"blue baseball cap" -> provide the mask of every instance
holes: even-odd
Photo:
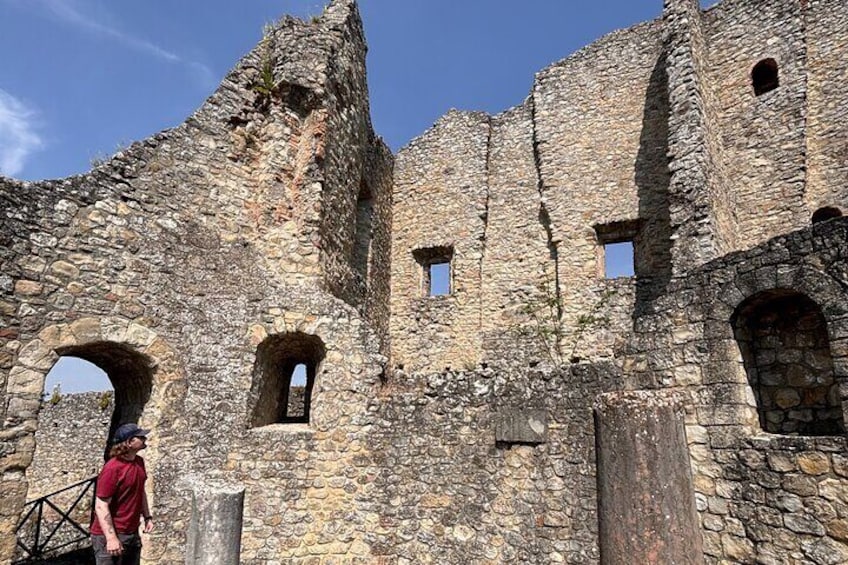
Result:
[[[149,435],[149,430],[141,429],[136,423],[127,423],[119,426],[114,435],[113,443],[117,444],[128,440],[134,437],[144,436],[145,437]]]

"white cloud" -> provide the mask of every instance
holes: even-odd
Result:
[[[36,112],[19,100],[4,90],[0,89],[0,174],[7,176],[17,175],[23,168],[28,155],[44,146],[41,138],[36,132]]]
[[[199,62],[188,60],[151,42],[120,30],[104,23],[78,9],[72,0],[41,0],[42,4],[48,9],[53,16],[88,33],[109,38],[122,44],[131,49],[141,52],[170,63],[181,64],[187,66],[193,74],[202,76],[204,81],[214,74],[209,67]]]

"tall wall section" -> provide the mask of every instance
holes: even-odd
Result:
[[[532,321],[533,316],[549,316],[549,305],[544,303],[556,290],[556,249],[549,236],[548,219],[542,202],[533,143],[532,106],[529,99],[524,104],[492,118],[487,181],[489,191],[486,228],[481,265],[481,322],[483,359],[522,358],[536,359],[550,355],[547,344],[538,342],[537,336],[525,330]],[[519,272],[524,284],[514,284]],[[535,303],[539,308],[527,308]]]
[[[734,194],[728,190],[724,178],[721,132],[715,126],[716,104],[711,86],[705,79],[707,71],[709,47],[706,41],[699,2],[695,0],[670,0],[665,3],[663,14],[663,34],[669,103],[668,122],[669,139],[668,158],[671,175],[668,190],[669,218],[672,242],[670,271],[677,275],[734,248],[736,231]]]
[[[633,242],[636,274],[648,280],[668,278],[669,250],[668,211],[663,192],[668,188],[665,82],[659,23],[655,22],[613,33],[538,74],[533,89],[534,139],[541,190],[550,224],[549,229],[556,251],[555,260],[562,315],[559,322],[563,330],[561,346],[570,357],[595,358],[612,355],[617,336],[627,329],[636,291],[633,279],[604,279],[604,238],[618,233]],[[586,325],[582,320],[598,320]]]
[[[708,62],[701,80],[712,93],[713,120],[708,126],[721,134],[722,146],[722,164],[733,172],[722,179],[733,199],[738,241],[731,249],[745,249],[793,228],[808,225],[810,216],[805,205],[807,90],[808,67],[803,3],[790,0],[759,2],[731,0],[719,4],[702,14],[702,27]],[[757,96],[752,83],[752,71],[758,62],[772,57],[778,64],[780,86],[771,91]]]
[[[669,278],[670,237],[666,197],[669,175],[666,165],[668,106],[658,22],[615,33],[538,74],[531,96],[524,104],[492,118],[453,111],[398,154],[395,168],[392,294],[392,362],[411,370],[472,366],[476,363],[560,363],[571,358],[609,359],[621,342],[637,293],[633,279],[604,279],[603,238],[617,231],[634,240],[637,274],[656,286]],[[416,258],[421,250],[438,247],[452,248],[450,295],[426,297],[426,263]]]
[[[369,399],[377,393],[387,339],[388,269],[361,270],[346,235],[356,229],[360,184],[368,184],[371,201],[368,260],[388,265],[391,154],[370,130],[365,82],[365,44],[355,2],[338,0],[313,22],[284,19],[225,79],[208,101],[181,126],[135,144],[92,172],[63,180],[28,183],[0,178],[0,290],[3,420],[0,466],[4,488],[0,509],[0,563],[8,559],[15,544],[13,530],[28,490],[24,473],[32,461],[44,376],[60,355],[73,355],[93,362],[106,371],[115,389],[115,409],[109,428],[129,419],[156,429],[145,457],[151,472],[150,493],[154,506],[170,523],[155,534],[146,558],[163,563],[182,561],[191,489],[211,478],[239,481],[251,462],[265,461],[271,445],[279,466],[292,466],[292,474],[271,473],[263,484],[272,491],[303,490],[324,476],[327,482],[355,464],[337,455],[335,430],[344,428],[347,440],[354,441]],[[277,378],[278,362],[303,358],[315,361],[311,425],[269,423],[256,416],[264,383]],[[281,553],[260,534],[282,515],[292,515],[294,498],[270,498],[258,487],[247,494],[245,558],[249,561],[264,552]],[[361,487],[352,482],[297,502],[302,524],[315,535],[346,523],[348,510],[330,513],[327,504],[337,498],[350,502]],[[296,531],[291,539],[301,540],[308,531]]]
[[[810,214],[823,207],[832,206],[840,208],[844,214],[848,207],[848,194],[845,189],[848,184],[848,156],[845,151],[848,146],[848,123],[845,118],[846,106],[842,101],[848,99],[848,86],[845,79],[848,68],[844,54],[844,47],[848,34],[848,11],[844,2],[816,0],[808,3],[804,13],[804,28],[806,32],[807,84],[807,131],[806,208]]]
[[[516,356],[499,352],[519,349],[531,357],[598,358],[614,357],[631,327],[630,314],[650,309],[671,278],[729,252],[749,248],[787,231],[809,225],[812,212],[824,206],[844,207],[844,191],[840,190],[841,89],[844,60],[837,48],[846,18],[844,4],[823,2],[727,0],[703,12],[695,0],[667,0],[661,20],[612,33],[538,74],[530,98],[522,105],[490,119],[475,114],[474,150],[466,150],[465,113],[450,112],[432,130],[399,152],[395,177],[395,214],[399,218],[393,239],[392,310],[393,357],[401,365],[435,369]],[[453,287],[449,296],[425,297],[426,264],[415,258],[416,249],[452,244],[452,237],[460,241],[452,268]],[[635,276],[628,279],[604,279],[604,243],[632,240]],[[764,93],[754,92],[754,66],[770,58],[776,62],[780,85]],[[551,314],[537,315],[544,304],[555,304]],[[410,361],[424,342],[428,353]],[[527,346],[503,346],[518,339]]]
[[[487,164],[490,144],[490,118],[484,114],[453,111],[442,118],[428,131],[402,151],[395,163],[393,203],[391,318],[392,354],[395,365],[424,366],[438,370],[447,367],[476,366],[480,359],[481,299],[481,264],[483,259],[489,199]],[[443,296],[428,296],[426,275],[428,262],[446,255],[450,257],[450,293]]]

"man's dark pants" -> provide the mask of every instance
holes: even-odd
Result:
[[[119,533],[118,537],[123,546],[123,554],[116,556],[108,555],[106,548],[106,538],[102,535],[92,535],[91,538],[95,557],[96,565],[137,565],[140,563],[141,545],[141,540],[139,534],[123,534]]]

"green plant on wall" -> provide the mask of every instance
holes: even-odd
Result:
[[[575,328],[573,334],[572,345],[569,358],[573,359],[582,338],[589,329],[598,327],[609,323],[609,316],[600,314],[609,303],[611,298],[616,294],[616,289],[608,288],[602,291],[598,299],[589,312],[579,315],[575,323]]]
[[[562,318],[563,305],[556,281],[546,272],[544,279],[536,286],[536,292],[533,297],[520,307],[519,313],[527,317],[530,323],[520,325],[515,328],[520,334],[538,341],[553,363],[562,365],[562,340],[564,333]]]
[[[564,303],[556,282],[547,272],[545,278],[537,285],[535,295],[518,309],[528,320],[528,322],[514,327],[519,333],[540,343],[552,363],[560,366],[565,360],[564,350],[569,350],[569,359],[573,358],[581,340],[588,330],[609,323],[609,318],[601,313],[615,293],[615,289],[605,289],[588,312],[580,315],[575,322],[573,328],[567,328],[563,320]],[[563,347],[566,336],[571,336],[570,348]]]
[[[51,405],[57,405],[61,400],[61,385],[57,383],[53,388],[51,395],[48,401]]]
[[[98,399],[98,406],[101,411],[104,411],[110,406],[112,398],[112,391],[105,391],[101,393]]]
[[[260,60],[258,81],[253,85],[253,89],[265,99],[272,97],[278,90],[279,84],[275,81],[274,70],[277,65],[277,50],[275,29],[273,24],[266,23],[263,29],[263,37],[260,44]]]

